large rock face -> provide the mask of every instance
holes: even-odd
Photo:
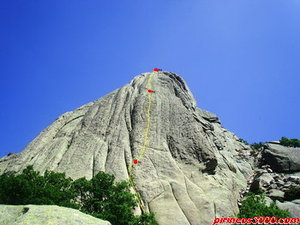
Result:
[[[263,152],[263,156],[265,163],[269,164],[274,171],[279,172],[299,172],[300,170],[300,148],[296,148],[288,147],[278,144],[273,143],[269,143],[265,146],[267,147]]]
[[[240,142],[235,135],[222,127],[217,116],[198,108],[192,95],[183,79],[174,73],[166,72],[159,72],[154,74],[152,84],[153,93],[147,92],[147,83],[151,73],[145,73],[136,77],[128,84],[96,101],[83,106],[74,111],[65,113],[46,129],[23,150],[20,154],[8,156],[0,159],[0,170],[7,172],[11,171],[20,172],[28,165],[33,165],[35,169],[40,171],[51,170],[62,172],[73,178],[85,177],[90,178],[100,170],[116,175],[116,180],[129,180],[129,168],[133,159],[137,158],[143,146],[146,126],[148,122],[147,114],[149,110],[151,116],[150,121],[149,139],[143,158],[133,168],[133,179],[138,192],[140,193],[147,211],[155,212],[160,225],[204,225],[211,224],[214,217],[231,216],[238,212],[237,201],[241,190],[247,186],[247,178],[251,175],[253,159],[249,155],[249,147]],[[149,94],[153,95],[151,109],[148,109]]]
[[[34,205],[20,205],[16,206],[4,205],[0,205],[0,224],[5,225],[39,225],[43,224],[60,225],[111,225],[110,223],[85,214],[77,210],[73,209],[56,206]]]

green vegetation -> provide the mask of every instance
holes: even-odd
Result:
[[[146,213],[139,216],[134,216],[133,209],[137,206],[134,195],[130,193],[130,188],[128,182],[123,181],[118,183],[114,182],[114,176],[100,171],[96,176],[89,181],[84,178],[81,178],[74,181],[70,178],[66,178],[65,173],[57,173],[50,171],[46,171],[43,177],[31,167],[33,166],[29,166],[21,174],[17,175],[13,174],[0,176],[0,204],[22,205],[25,204],[39,204],[56,205],[78,209],[83,212],[89,214],[98,218],[110,221],[114,225],[157,225],[155,218],[153,213]]]
[[[271,205],[267,207],[265,198],[264,194],[256,195],[253,193],[249,193],[242,202],[241,208],[240,209],[240,213],[236,216],[239,218],[254,218],[254,216],[259,216],[270,217],[274,216],[278,218],[287,218],[291,217],[290,213],[286,210],[279,209],[277,205],[275,203],[271,203]]]
[[[258,150],[264,146],[264,143],[262,142],[257,142],[259,143],[254,142],[253,144],[250,144],[245,140],[241,138],[239,138],[239,141],[247,145],[250,145],[252,149],[257,150]]]
[[[300,140],[298,139],[289,139],[285,137],[282,137],[280,141],[280,144],[285,146],[292,147],[300,147]],[[257,142],[259,143],[254,142],[254,143],[250,145],[252,149],[257,150],[258,150],[263,147],[265,143],[263,142]],[[239,141],[247,145],[249,145],[249,143],[245,140],[241,138],[239,138]]]
[[[262,142],[258,142],[260,143],[253,142],[255,143],[251,144],[251,148],[255,150],[257,150],[261,149],[264,145],[264,143]]]
[[[285,137],[282,137],[280,141],[280,144],[285,146],[292,147],[300,147],[300,140],[298,139],[289,139]]]
[[[249,143],[245,140],[241,138],[239,138],[239,141],[247,145],[249,145]]]
[[[18,175],[11,174],[7,176],[3,175],[0,176],[0,204],[10,204],[14,205],[31,204],[38,204],[57,205],[75,208],[78,208],[78,206],[70,200],[75,197],[71,187],[72,181],[70,178],[66,178],[64,174],[47,171],[44,176],[40,176],[39,173],[33,170],[32,167],[27,167],[22,174]]]

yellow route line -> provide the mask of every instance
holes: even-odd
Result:
[[[152,97],[152,93],[148,93],[148,101],[147,118],[147,128],[145,129],[144,138],[143,148],[142,149],[139,156],[138,156],[137,160],[140,160],[144,155],[146,149],[148,145],[149,139],[149,134],[151,122],[151,115]],[[152,72],[148,80],[147,88],[148,90],[152,90],[152,81],[154,73],[155,72]]]
[[[149,135],[151,123],[151,112],[152,100],[152,96],[153,92],[148,92],[148,99],[147,116],[146,114],[147,120],[147,126],[144,133],[144,140],[142,149],[136,160],[138,160],[138,161],[143,158],[144,155],[149,142]],[[138,203],[143,213],[145,213],[145,209],[140,195],[136,188],[134,183],[133,180],[133,167],[134,165],[132,161],[129,168],[129,180],[130,184],[133,188],[135,193],[135,195],[138,201]],[[152,83],[153,77],[156,72],[152,72],[150,75],[150,76],[147,83],[147,88],[148,90],[152,90]]]

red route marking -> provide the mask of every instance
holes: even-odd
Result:
[[[150,93],[153,93],[154,91],[150,89],[146,90]]]
[[[136,164],[138,163],[138,160],[133,160],[133,163]]]

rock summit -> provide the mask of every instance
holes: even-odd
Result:
[[[145,130],[150,120],[147,144],[143,156],[132,169],[133,182],[142,199],[142,203],[146,211],[154,212],[160,225],[210,225],[215,217],[232,216],[238,212],[238,202],[241,190],[246,188],[248,178],[253,172],[253,159],[250,155],[250,147],[241,142],[237,136],[221,126],[221,122],[217,116],[196,106],[196,102],[184,79],[175,73],[163,71],[157,71],[136,76],[130,83],[93,102],[87,104],[73,111],[63,114],[44,130],[19,154],[11,154],[0,159],[0,170],[5,173],[20,172],[29,165],[33,165],[34,169],[43,172],[47,170],[62,172],[75,179],[85,176],[90,180],[97,172],[102,171],[115,175],[117,181],[124,180],[129,180],[129,169],[133,161],[139,156],[145,141]],[[148,87],[151,74],[153,75],[150,93]],[[151,107],[149,110],[149,97],[151,93]],[[141,213],[139,208],[136,213]]]

